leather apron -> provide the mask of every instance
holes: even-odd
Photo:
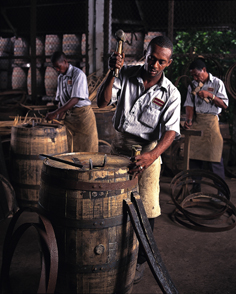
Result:
[[[161,159],[160,157],[154,161],[151,165],[140,174],[138,180],[138,186],[139,194],[141,198],[148,218],[154,218],[160,215],[161,211],[159,203],[159,190],[160,192],[159,182],[161,166]],[[132,145],[137,145],[137,144],[142,146],[142,150],[141,154],[154,149],[157,143],[156,141],[152,142],[147,141],[135,136],[125,133],[117,132],[116,130],[116,135],[112,142],[112,148],[111,153],[113,154],[126,156],[131,157],[132,149]]]
[[[76,107],[69,111],[64,120],[64,124],[65,124],[67,129],[68,147],[69,152],[98,152],[98,137],[96,121],[95,115],[93,111],[91,106],[85,106],[83,107]]]
[[[196,119],[193,123],[191,130],[202,130],[203,133],[201,137],[191,136],[190,147],[190,159],[194,159],[204,161],[216,162],[220,162],[222,157],[223,143],[223,139],[221,134],[218,120],[218,116],[211,114],[207,114],[197,113]]]

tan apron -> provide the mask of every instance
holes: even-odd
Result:
[[[98,152],[98,137],[96,121],[95,115],[91,107],[92,106],[86,106],[82,107],[76,107],[71,110],[66,116],[64,122],[67,128],[68,148],[69,152]]]
[[[159,190],[160,192],[159,182],[161,166],[161,162],[160,157],[152,163],[147,169],[145,169],[139,177],[138,184],[139,182],[139,193],[143,203],[148,218],[154,218],[160,215],[161,211],[159,203]],[[116,136],[112,142],[112,154],[122,155],[126,156],[131,157],[132,149],[132,145],[136,145],[138,144],[142,146],[142,153],[144,153],[153,149],[154,149],[157,143],[156,141],[150,142],[141,139],[135,136],[125,133],[116,132]]]
[[[214,162],[219,162],[221,161],[223,146],[223,139],[220,131],[218,119],[217,115],[197,113],[196,120],[193,124],[191,128],[193,130],[202,130],[203,132],[202,136],[200,137],[195,136],[191,136],[190,147],[190,159],[194,159],[198,160]]]

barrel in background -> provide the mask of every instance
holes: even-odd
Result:
[[[37,55],[36,62],[36,67],[38,67],[38,68],[42,66],[44,59],[45,46],[44,45],[44,37],[40,36],[37,36],[35,42],[36,40],[36,57]],[[31,46],[29,50],[30,55],[32,54],[31,51]]]
[[[62,41],[60,36],[58,35],[46,35],[45,40],[45,56],[50,56],[46,58],[46,62],[49,62],[50,64],[50,58],[52,54],[56,51],[61,51],[62,49]]]
[[[0,52],[12,53],[13,52],[14,42],[13,44],[13,39],[11,38],[4,38],[0,37]]]
[[[27,57],[29,54],[29,43],[27,39],[25,38],[16,38],[14,42],[14,56],[23,56]],[[23,65],[28,63],[30,61],[26,58],[16,58],[15,60],[14,58],[14,63],[18,65]]]
[[[15,190],[19,207],[36,206],[39,198],[39,194],[41,171],[43,161],[39,158],[39,154],[56,154],[66,152],[68,152],[66,127],[61,125],[56,126],[52,126],[49,124],[40,124],[33,126],[31,123],[14,126],[12,127],[10,148],[11,174],[12,183]]]
[[[12,89],[17,89],[26,90],[27,88],[27,76],[28,70],[27,68],[15,67],[14,66],[12,73]]]
[[[78,58],[72,57],[68,57],[71,56],[80,55],[81,53],[81,35],[71,34],[64,34],[63,37],[62,46],[62,50],[68,58],[67,57],[68,62],[75,66],[79,63],[79,62]]]
[[[110,153],[111,151],[111,147],[109,146],[112,142],[112,141],[115,136],[115,130],[112,123],[112,119],[114,115],[115,109],[115,107],[111,106],[109,106],[105,108],[99,108],[96,106],[94,102],[92,104],[92,108],[95,114],[96,121],[98,134],[99,144],[99,151],[101,152]]]
[[[56,70],[52,67],[48,66],[47,68],[46,66],[44,81],[46,95],[50,97],[51,96],[55,96],[56,94],[57,86],[57,82],[58,74]]]
[[[90,171],[89,166],[89,160],[92,160],[93,165],[101,166],[104,162],[104,153],[75,152],[56,156],[57,158],[72,162],[75,157],[83,164],[83,169],[75,167],[49,159],[44,161],[41,176],[42,177],[40,191],[39,206],[51,221],[56,235],[59,253],[59,273],[56,293],[87,293],[96,294],[131,293],[136,266],[138,243],[130,221],[123,209],[123,200],[131,197],[131,192],[137,190],[137,179],[131,180],[128,173],[129,158],[108,155],[105,167],[96,167]]]

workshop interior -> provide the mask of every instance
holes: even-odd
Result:
[[[236,1],[133,0],[1,0],[0,15],[0,246],[0,293],[33,293],[148,294],[161,293],[178,294],[234,294],[236,286],[235,229],[236,221]],[[115,51],[124,56],[123,66],[142,68],[150,62],[146,56],[151,40],[165,35],[173,44],[172,62],[164,71],[164,75],[180,93],[179,134],[161,155],[161,166],[159,179],[161,215],[156,218],[154,229],[150,225],[140,193],[138,175],[130,174],[131,159],[146,152],[136,141],[127,156],[114,154],[113,147],[117,133],[114,124],[120,105],[110,103],[104,108],[99,107],[98,98],[113,69],[113,78],[119,80],[121,69],[109,67],[110,57]],[[203,136],[205,125],[197,129],[185,128],[189,118],[185,103],[190,88],[191,96],[200,97],[203,84],[191,89],[193,79],[191,65],[198,59],[203,60],[210,77],[218,77],[227,96],[228,105],[216,114],[222,146],[221,157],[225,176],[221,178],[209,168],[208,159],[203,159],[203,169],[190,169],[190,161],[199,157],[192,157],[192,150],[196,140]],[[60,73],[51,58],[55,52],[64,52],[68,63],[86,76],[89,103],[95,117],[98,140],[97,152],[77,152],[73,131],[60,118],[48,119],[48,114],[57,111],[58,82]],[[137,266],[137,258],[140,247],[144,248],[147,263],[140,283],[134,283]],[[216,92],[207,98],[202,98],[201,103],[219,106]],[[212,153],[214,143],[203,144],[197,154],[203,155],[206,149]],[[164,103],[159,96],[152,101],[162,108]],[[201,189],[195,191],[196,183]]]

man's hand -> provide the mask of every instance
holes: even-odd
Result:
[[[190,129],[192,125],[192,120],[191,119],[187,119],[184,124],[184,128],[186,129]]]
[[[148,152],[147,152],[137,156],[136,157],[132,157],[131,160],[132,162],[129,167],[129,171],[128,173],[132,174],[136,177],[137,175],[141,173],[153,163],[156,159],[156,158],[152,153]]]
[[[208,91],[202,90],[197,93],[197,94],[201,99],[208,98],[210,93]]]
[[[47,113],[45,117],[45,120],[50,121],[57,118],[58,114],[56,109],[55,111]]]
[[[109,59],[109,66],[112,71],[114,71],[115,68],[118,68],[119,70],[123,67],[125,55],[124,53],[120,54],[117,52],[113,52]]]

